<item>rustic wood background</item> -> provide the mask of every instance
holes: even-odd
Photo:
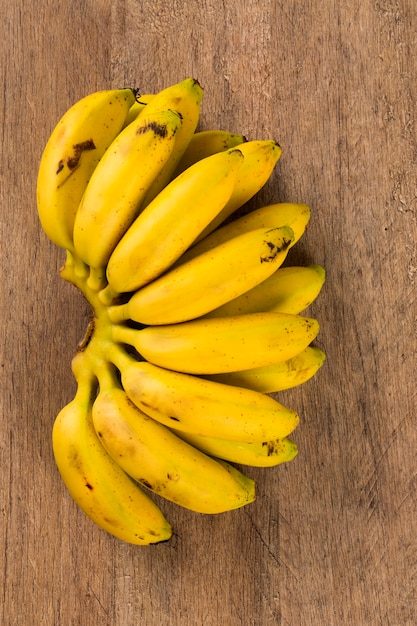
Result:
[[[416,459],[417,216],[417,3],[413,0],[304,1],[288,0],[85,0],[81,2],[5,0],[1,20],[1,266],[1,522],[0,623],[5,626],[337,626],[410,626],[417,623],[417,467]],[[188,76],[196,77],[205,89],[200,128],[221,127],[246,134],[248,138],[276,138],[284,150],[274,175],[256,200],[257,206],[273,201],[296,201],[309,203],[313,214],[307,233],[292,254],[291,261],[322,263],[328,270],[327,286],[309,312],[320,320],[322,329],[318,342],[329,358],[316,379],[279,397],[299,411],[303,419],[295,435],[301,452],[293,463],[270,470],[248,470],[258,483],[258,500],[248,508],[216,517],[200,516],[165,503],[164,509],[176,531],[170,543],[144,548],[125,545],[96,528],[72,502],[55,468],[50,437],[54,416],[75,392],[69,362],[84,331],[89,311],[80,295],[57,277],[64,254],[49,242],[39,227],[35,203],[35,183],[40,153],[55,122],[75,100],[96,89],[128,85],[151,93]]]

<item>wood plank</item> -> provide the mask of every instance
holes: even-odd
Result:
[[[4,88],[0,100],[2,125],[1,212],[1,263],[0,340],[2,379],[0,444],[1,580],[0,622],[5,625],[160,626],[304,626],[352,624],[363,626],[410,626],[417,622],[416,373],[417,333],[416,296],[417,269],[416,170],[416,45],[417,5],[411,0],[342,3],[223,1],[184,2],[120,0],[88,0],[81,4],[15,0],[4,8],[1,45]],[[279,394],[279,399],[298,410],[302,418],[295,437],[301,451],[292,463],[271,470],[247,469],[258,485],[258,501],[244,509],[215,517],[200,516],[159,500],[176,533],[167,544],[142,548],[125,545],[96,528],[72,502],[55,468],[50,439],[53,418],[75,391],[69,363],[86,326],[89,310],[81,296],[57,276],[64,257],[41,233],[35,206],[36,173],[43,145],[60,115],[77,99],[98,88],[132,85],[150,93],[188,76],[198,77],[205,90],[200,128],[224,127],[252,138],[276,138],[284,153],[270,181],[251,206],[277,201],[296,201],[309,203],[313,213],[306,235],[291,253],[289,262],[322,263],[327,269],[327,285],[309,312],[320,320],[322,329],[317,343],[327,352],[327,362],[316,378],[300,388]]]

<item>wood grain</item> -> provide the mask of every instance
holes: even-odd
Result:
[[[3,4],[1,48],[3,87],[1,98],[1,325],[2,413],[0,446],[1,542],[0,622],[6,626],[185,626],[383,626],[410,626],[417,622],[417,465],[416,461],[417,235],[416,42],[417,6],[414,0],[385,0],[343,3],[280,1],[87,0],[81,4],[15,0]],[[326,288],[309,312],[320,320],[322,329],[318,342],[329,357],[321,373],[303,387],[279,395],[303,416],[295,438],[301,451],[293,463],[271,470],[247,470],[258,482],[258,501],[245,509],[216,517],[199,516],[164,503],[163,507],[176,531],[171,542],[148,548],[127,546],[101,532],[78,510],[66,492],[54,465],[50,437],[54,416],[75,392],[69,362],[86,325],[88,309],[81,296],[57,277],[64,256],[41,233],[35,206],[36,174],[41,151],[56,120],[76,99],[98,88],[132,85],[150,93],[187,76],[197,77],[205,89],[201,128],[224,127],[252,138],[276,138],[284,151],[274,175],[253,204],[289,200],[309,203],[313,212],[307,234],[293,252],[290,261],[323,263],[328,271]]]

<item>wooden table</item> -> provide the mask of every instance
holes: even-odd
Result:
[[[416,433],[417,263],[417,65],[416,58],[417,4],[412,0],[334,2],[260,1],[90,0],[75,2],[6,0],[2,16],[1,58],[4,73],[1,106],[1,344],[2,392],[1,449],[1,598],[0,623],[5,626],[380,626],[408,626],[417,623],[417,437]],[[317,262],[327,267],[327,286],[308,312],[322,323],[317,344],[327,352],[327,363],[313,381],[278,396],[303,416],[295,436],[300,452],[294,462],[271,470],[247,470],[258,482],[258,501],[244,509],[212,518],[163,504],[176,532],[170,543],[141,548],[124,544],[96,528],[72,502],[56,470],[51,447],[51,428],[56,413],[75,393],[69,362],[86,327],[89,309],[80,295],[57,276],[64,253],[52,245],[40,229],[35,205],[35,182],[41,150],[56,121],[75,100],[97,89],[130,85],[151,93],[188,76],[196,77],[205,89],[200,128],[224,127],[252,138],[276,138],[284,152],[273,176],[255,201],[257,206],[275,201],[306,202],[313,212],[308,231],[291,255],[291,262]]]

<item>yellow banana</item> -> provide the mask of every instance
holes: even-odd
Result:
[[[279,268],[274,274],[258,285],[233,300],[206,314],[206,317],[224,317],[266,311],[299,314],[307,308],[318,296],[323,286],[325,279],[325,269],[319,265],[311,265],[309,266],[290,266]]]
[[[315,338],[320,330],[317,320],[296,315],[273,313],[258,313],[222,318],[198,319],[183,323],[158,326],[149,326],[140,330],[121,325],[115,325],[112,330],[113,341],[133,346],[145,360],[161,367],[189,374],[201,375],[240,371],[286,361],[303,351]]]
[[[317,347],[309,346],[295,356],[287,360],[273,364],[240,371],[209,375],[204,377],[213,381],[254,390],[263,393],[270,393],[277,392],[292,388],[302,384],[311,379],[317,372],[325,362],[326,356],[324,352]]]
[[[285,407],[270,396],[246,389],[225,385],[182,373],[164,369],[147,362],[139,362],[120,350],[112,349],[113,360],[121,373],[122,385],[131,401],[144,412],[166,426],[201,435],[240,441],[263,441],[285,437],[293,431],[299,422],[297,412]]]
[[[304,204],[284,203],[277,203],[254,210],[247,214],[233,221],[209,234],[187,250],[178,260],[174,266],[180,265],[207,251],[211,250],[217,246],[242,234],[258,228],[270,228],[286,226],[290,227],[294,233],[294,237],[290,245],[291,248],[297,243],[304,233],[310,218],[310,210],[308,206]]]
[[[293,231],[287,227],[277,228],[259,229],[245,233],[171,270],[151,283],[138,290],[126,304],[111,306],[108,310],[111,321],[117,322],[129,319],[145,324],[170,324],[184,321],[201,316],[250,289],[270,276],[284,261],[293,238]]]
[[[66,262],[59,275],[80,289],[92,308],[92,319],[71,366],[78,387],[74,399],[57,414],[51,438],[57,467],[74,501],[103,530],[128,543],[146,545],[170,539],[172,528],[150,493],[200,513],[216,514],[243,506],[255,500],[255,483],[230,463],[269,468],[295,458],[298,446],[289,438],[301,419],[296,412],[268,394],[293,387],[312,378],[326,359],[323,351],[310,345],[320,331],[317,320],[299,315],[318,295],[326,278],[322,266],[280,268],[292,246],[299,240],[309,223],[310,209],[304,204],[279,203],[249,212],[245,205],[268,181],[282,153],[276,140],[247,141],[244,136],[221,130],[197,132],[203,91],[197,80],[188,78],[157,93],[137,97],[137,90],[125,89],[94,93],[72,107],[56,126],[42,156],[37,183],[38,213],[46,234],[66,251]],[[228,219],[242,206],[239,219]]]
[[[209,455],[234,463],[256,467],[273,467],[285,462],[288,462],[294,459],[298,452],[298,448],[295,442],[289,438],[277,439],[271,441],[253,442],[246,442],[234,441],[209,437],[204,437],[194,434],[175,431],[185,441],[191,445]]]
[[[118,465],[135,480],[159,495],[183,507],[200,513],[215,514],[238,508],[255,500],[255,482],[227,463],[213,459],[187,443],[162,424],[145,414],[132,403],[118,382],[115,373],[106,368],[98,371],[100,391],[93,405],[92,416],[95,428],[101,442]]]
[[[239,208],[241,207],[260,191],[270,177],[280,157],[282,152],[281,148],[277,142],[273,140],[255,140],[245,142],[235,147],[242,151],[244,158],[244,163],[240,171],[235,189],[229,201],[219,214],[202,232],[197,239],[200,240],[204,238],[215,229]]]
[[[143,545],[168,540],[171,535],[171,527],[156,504],[149,498],[113,460],[104,449],[95,432],[92,421],[91,412],[95,394],[95,384],[84,375],[78,377],[78,386],[75,398],[59,412],[53,427],[53,449],[57,467],[70,494],[80,508],[101,528],[116,537],[128,543]]]
[[[195,132],[190,141],[173,174],[173,179],[189,167],[201,160],[216,153],[225,151],[235,147],[240,144],[247,141],[244,135],[238,134],[223,130],[206,130],[204,131]]]
[[[48,237],[58,246],[73,250],[73,229],[76,212],[91,175],[108,147],[118,134],[122,128],[130,107],[135,101],[135,92],[130,89],[120,89],[95,92],[79,100],[64,114],[50,135],[43,152],[40,163],[37,182],[37,202],[39,218],[43,229]]]
[[[153,98],[155,94],[137,94],[136,100],[132,105],[129,110],[125,121],[124,126],[125,127],[135,120],[145,107]]]
[[[139,117],[121,132],[104,155],[93,173],[78,210],[74,226],[74,244],[77,255],[92,268],[92,288],[94,280],[100,287],[105,273],[104,269],[115,246],[138,214],[147,191],[169,158],[175,144],[175,137],[181,125],[181,119],[176,112],[170,110]]]
[[[189,168],[165,187],[144,209],[129,228],[112,253],[107,266],[108,292],[112,298],[114,294],[133,291],[156,278],[171,266],[192,243],[201,231],[222,208],[232,193],[236,176],[243,159],[241,151],[232,150],[215,154],[197,163]],[[101,298],[105,299],[107,294],[103,293]]]
[[[150,115],[164,110],[171,109],[176,111],[180,114],[182,121],[181,127],[176,137],[175,146],[170,158],[153,182],[146,194],[143,204],[145,206],[168,184],[176,168],[196,130],[199,121],[201,104],[203,95],[203,90],[197,80],[192,78],[188,78],[180,82],[170,86],[157,93],[147,104],[144,110],[139,114],[139,118],[144,115]]]

